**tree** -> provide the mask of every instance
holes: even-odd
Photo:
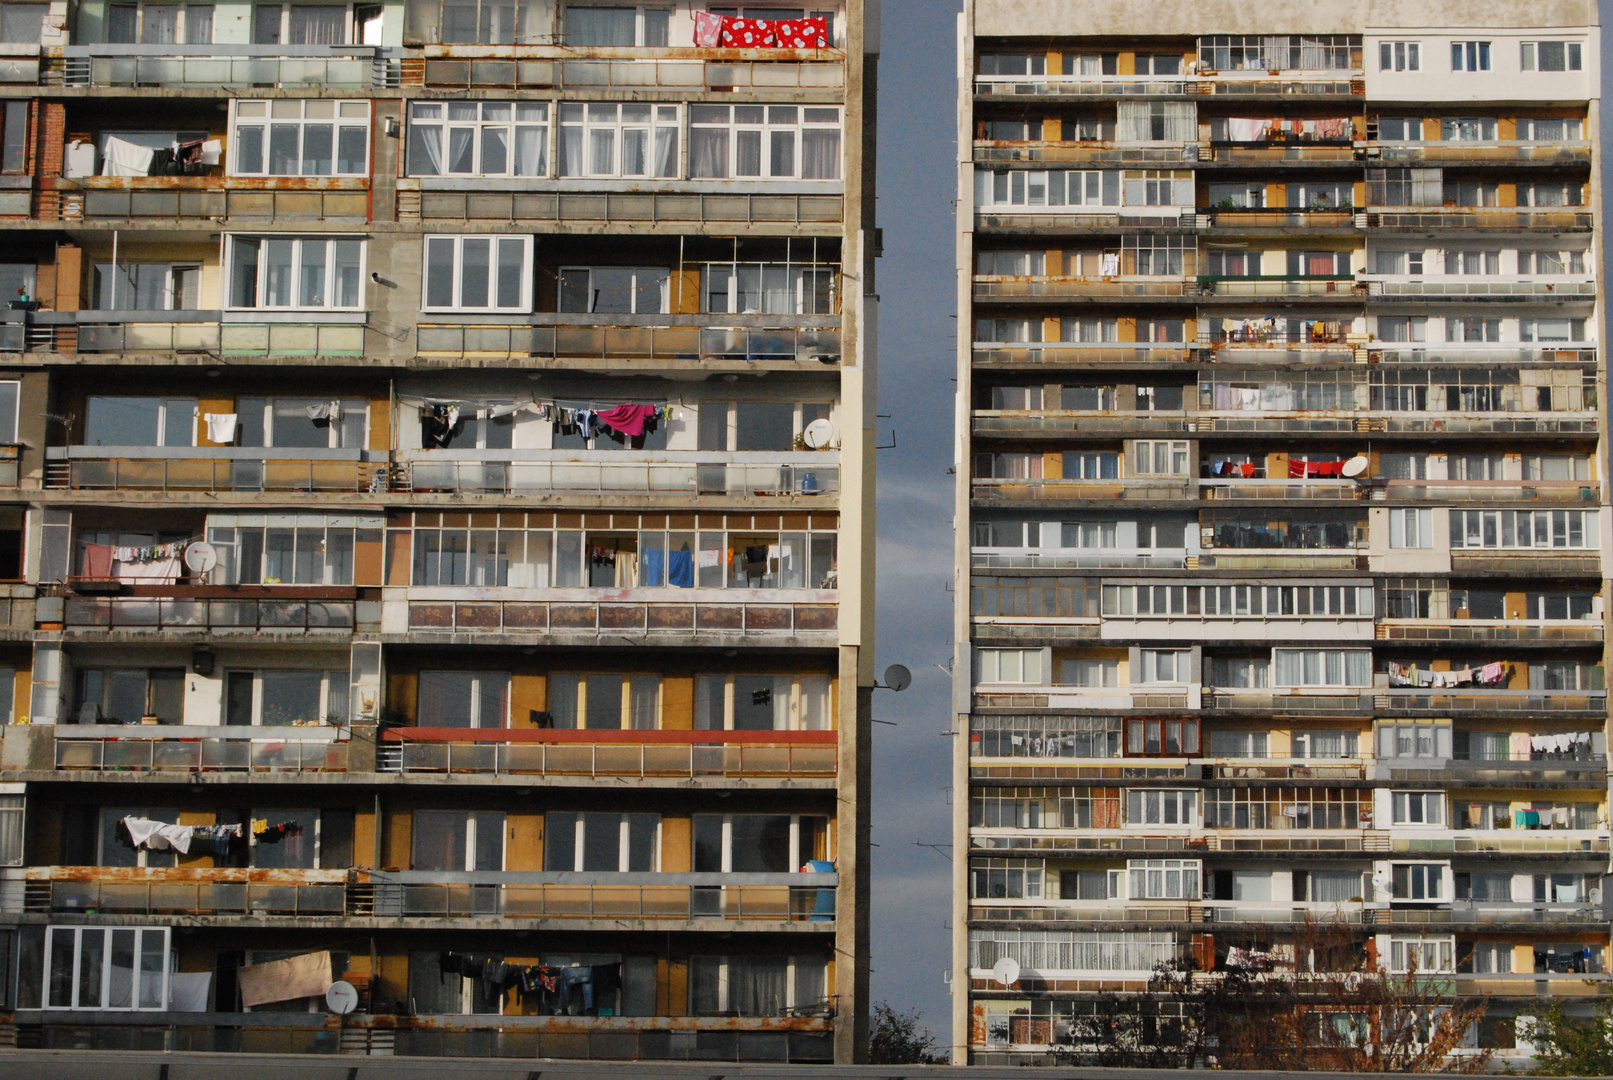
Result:
[[[1567,1013],[1560,999],[1551,999],[1533,1020],[1519,1021],[1517,1036],[1535,1045],[1536,1074],[1551,1076],[1613,1076],[1613,998],[1604,994],[1597,999],[1589,1017],[1576,1017]]]
[[[1370,959],[1357,935],[1338,923],[1305,923],[1290,943],[1268,948],[1238,949],[1238,963],[1207,972],[1190,956],[1158,965],[1143,996],[1107,995],[1085,1019],[1072,1025],[1070,1042],[1055,1055],[1070,1063],[1084,1061],[1110,1067],[1268,1069],[1414,1073],[1476,1071],[1489,1062],[1489,1051],[1454,1057],[1470,1028],[1484,1016],[1485,1003],[1456,1000],[1447,979],[1419,974],[1414,961],[1404,973],[1389,973]]]
[[[899,1012],[882,1000],[873,1006],[870,1028],[870,1064],[943,1064],[947,1061],[942,1054],[937,1052],[937,1036],[922,1025],[922,1016],[917,1009]]]

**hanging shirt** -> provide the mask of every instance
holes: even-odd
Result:
[[[226,445],[233,444],[236,435],[237,415],[233,413],[224,414],[205,414],[204,418],[209,440],[214,443]]]

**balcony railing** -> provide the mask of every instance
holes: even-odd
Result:
[[[1544,712],[1555,715],[1589,713],[1604,715],[1606,708],[1606,690],[1505,690],[1463,691],[1459,690],[1395,688],[1376,692],[1376,707],[1380,710],[1432,715],[1454,712],[1488,714],[1522,714]]]
[[[143,45],[93,44],[63,47],[63,83],[67,86],[113,86],[339,88],[379,89],[399,86],[401,58],[392,51],[364,45]]]
[[[1592,143],[1583,140],[1544,142],[1517,140],[1488,140],[1483,142],[1445,141],[1407,143],[1371,142],[1367,144],[1369,157],[1374,156],[1385,165],[1411,165],[1444,163],[1454,165],[1526,162],[1571,165],[1589,164],[1592,153]]]
[[[1195,481],[1187,476],[1170,479],[1155,478],[1088,480],[1062,479],[1002,479],[977,477],[972,480],[972,496],[984,500],[1013,499],[1061,500],[1115,499],[1128,500],[1192,500],[1196,498]]]
[[[1322,299],[1330,298],[1358,300],[1364,289],[1351,277],[1274,276],[1242,277],[1199,277],[1198,282],[1199,292],[1204,296],[1225,297],[1284,297],[1295,296]]]
[[[202,597],[72,597],[64,603],[64,626],[71,630],[181,630],[307,632],[330,631],[349,633],[356,628],[356,604],[352,601],[297,599],[227,599]],[[378,630],[378,610],[366,621]]]
[[[345,914],[348,872],[344,870],[120,869],[85,867],[39,867],[25,870],[24,910],[29,913],[87,915],[249,915],[263,917],[296,917],[339,916]]]
[[[425,491],[516,493],[556,491],[617,495],[624,494],[803,496],[834,497],[839,490],[838,454],[818,452],[776,454],[696,452],[670,453],[613,452],[582,462],[575,453],[560,451],[436,451],[400,451],[394,486],[402,490]]]
[[[767,778],[814,779],[833,778],[839,769],[836,732],[745,732],[723,731],[660,732],[394,728],[383,731],[377,766],[380,771],[413,774],[471,774],[691,780],[706,778]]]
[[[46,487],[54,488],[133,490],[244,492],[259,491],[315,492],[386,492],[388,468],[385,451],[213,447],[205,448],[73,446],[47,448]]]
[[[1038,342],[1009,343],[975,342],[973,348],[973,359],[976,364],[1010,365],[1117,364],[1183,362],[1190,358],[1190,345],[1180,342],[1158,343],[1140,342],[1132,343]]]
[[[981,166],[1012,162],[1032,162],[1097,165],[1176,165],[1197,160],[1198,147],[1196,143],[1153,144],[1098,141],[1063,142],[976,140],[973,145],[973,161]],[[1071,212],[1060,217],[1069,224],[1099,226],[1106,221],[1115,225],[1138,222],[1129,215],[1077,212],[1075,208],[1068,208]],[[993,207],[988,211],[981,207],[981,212],[1013,213],[1012,207]],[[1179,212],[1191,219],[1191,208],[1182,208]],[[1170,211],[1170,207],[1150,207],[1155,211]]]
[[[429,46],[424,64],[423,81],[425,86],[473,89],[552,87],[577,90],[612,89],[635,92],[653,88],[712,89],[835,89],[844,85],[843,51],[814,49],[804,61],[800,50],[778,50],[781,62],[740,60],[741,50],[730,50],[736,59],[703,59],[694,49],[676,50],[686,55],[666,59],[627,56],[591,58],[543,57],[541,51],[522,46],[520,58],[510,55],[516,50],[506,47]],[[437,55],[452,50],[455,55]]]
[[[1595,364],[1597,357],[1597,349],[1589,343],[1566,343],[1559,347],[1548,345],[1535,346],[1422,343],[1401,343],[1373,341],[1366,348],[1382,362],[1426,364],[1482,364],[1489,365],[1546,363],[1551,364]]]
[[[450,633],[489,635],[553,636],[630,635],[648,638],[693,634],[763,636],[767,638],[808,635],[818,640],[833,639],[837,626],[837,610],[828,591],[801,591],[809,602],[791,604],[780,591],[776,600],[710,602],[710,589],[680,596],[680,590],[668,589],[655,601],[497,601],[485,602],[411,601],[408,606],[408,623],[411,634]]]
[[[1375,228],[1435,229],[1511,229],[1580,231],[1592,229],[1595,216],[1589,212],[1558,207],[1538,208],[1513,207],[1501,208],[1460,207],[1408,207],[1376,205],[1360,215],[1362,225]]]
[[[825,236],[837,234],[844,215],[844,200],[840,194],[755,193],[738,190],[709,193],[681,191],[648,192],[536,191],[516,189],[474,191],[424,190],[420,197],[420,216],[433,224],[446,221],[533,222],[608,224],[641,231],[658,226],[700,224],[716,228],[755,224],[770,229],[785,224],[803,226]],[[399,180],[399,191],[419,190],[417,181]]]
[[[1582,644],[1599,643],[1605,638],[1602,621],[1558,622],[1512,619],[1491,624],[1467,620],[1418,620],[1380,620],[1376,625],[1376,639],[1387,641],[1546,643],[1556,642]]]
[[[1539,281],[1444,281],[1422,280],[1416,281],[1370,278],[1363,282],[1372,296],[1399,297],[1474,297],[1478,296],[1525,297],[1536,299],[1593,300],[1597,289],[1593,280]]]
[[[75,312],[0,312],[0,353],[98,353],[115,352],[219,354],[233,356],[287,355],[318,356],[359,356],[364,352],[366,326],[354,323],[259,323],[232,320],[222,321],[220,311],[128,311],[90,310]]]
[[[1184,569],[1188,558],[1184,550],[1159,549],[1123,551],[1119,550],[1036,550],[1012,548],[987,548],[975,546],[971,551],[971,566],[978,569],[1000,568],[1097,569],[1104,568],[1153,569]]]
[[[1137,411],[1092,412],[1020,412],[975,410],[972,420],[973,429],[977,434],[998,436],[1011,435],[1037,436],[1047,433],[1070,433],[1081,431],[1144,433],[1177,433],[1192,430],[1191,423],[1182,413]]]
[[[1035,76],[1031,77],[976,75],[973,92],[982,96],[1057,96],[1062,97],[1183,95],[1196,92],[1196,76],[1104,75]]]
[[[61,180],[61,216],[64,220],[151,219],[185,218],[307,222],[311,221],[366,222],[370,215],[368,180],[335,179],[282,187],[274,180],[227,177],[90,177]]]
[[[1200,209],[1196,215],[1198,224],[1202,227],[1227,230],[1244,229],[1303,229],[1308,230],[1353,229],[1353,207],[1306,208],[1257,207],[1237,208],[1221,207]]]
[[[1372,700],[1370,693],[1355,693],[1344,691],[1316,693],[1248,690],[1236,688],[1205,688],[1203,707],[1220,711],[1292,713],[1311,715],[1323,714],[1354,715],[1371,714]]]
[[[1197,287],[1189,279],[1160,277],[1047,278],[998,278],[977,276],[972,284],[975,302],[1069,298],[1134,298],[1159,297],[1176,298],[1197,294]]]
[[[1594,503],[1600,486],[1598,481],[1451,481],[1389,480],[1381,487],[1373,487],[1373,498],[1378,501],[1427,500],[1442,502],[1473,502],[1494,503],[1527,502]]]
[[[557,360],[582,357],[605,360],[632,359],[837,360],[841,355],[841,332],[833,328],[766,329],[687,326],[635,326],[439,325],[421,323],[416,330],[417,349],[422,355],[458,357],[515,357]]]
[[[1361,489],[1354,481],[1315,479],[1310,478],[1293,480],[1208,478],[1198,481],[1205,500],[1273,500],[1352,501],[1362,498]]]
[[[828,930],[834,921],[837,874],[748,874],[464,873],[368,872],[375,917],[695,921],[708,920],[818,923]]]
[[[310,772],[347,772],[349,747],[340,729],[312,727],[222,727],[187,725],[58,725],[55,729],[55,765],[62,770],[119,771],[293,773]]]

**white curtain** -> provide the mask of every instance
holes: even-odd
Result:
[[[545,149],[547,127],[521,126],[515,129],[514,175],[525,177],[541,177],[546,174]]]
[[[840,179],[841,135],[840,130],[808,129],[802,132],[801,159],[801,175],[803,179]]]
[[[344,6],[306,5],[293,5],[291,9],[289,45],[324,45],[345,43],[347,10]]]
[[[1310,899],[1315,902],[1347,902],[1354,898],[1364,897],[1362,876],[1360,872],[1313,871],[1310,876]]]
[[[441,175],[443,168],[442,145],[442,127],[438,125],[421,125],[411,124],[409,131],[409,155],[408,170],[411,175],[431,176]]]
[[[710,178],[727,178],[729,174],[729,131],[725,128],[696,127],[691,129],[689,153],[689,175],[691,179]]]
[[[144,18],[141,35],[142,44],[174,44],[177,40],[179,10],[176,4],[148,4],[144,8]]]
[[[652,175],[659,177],[671,177],[676,176],[678,148],[678,130],[672,127],[660,127],[655,129],[654,140],[654,165]]]

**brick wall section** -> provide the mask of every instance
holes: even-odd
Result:
[[[60,217],[60,198],[57,186],[63,167],[65,148],[65,104],[57,102],[39,102],[34,105],[37,115],[33,127],[35,134],[30,151],[32,171],[36,179],[36,217],[43,219],[56,219]]]

